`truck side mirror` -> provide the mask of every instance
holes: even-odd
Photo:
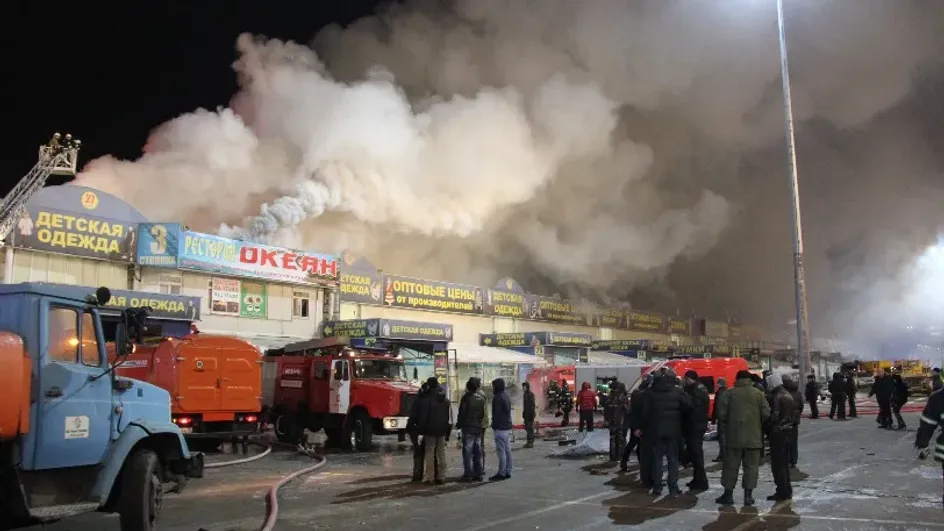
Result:
[[[123,357],[129,354],[127,329],[124,323],[119,323],[116,327],[115,339],[116,353],[118,357]]]

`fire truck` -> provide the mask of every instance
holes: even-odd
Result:
[[[342,336],[317,339],[291,344],[279,349],[268,351],[263,360],[263,407],[280,442],[296,443],[305,428],[314,433],[324,428],[330,446],[366,451],[371,448],[373,435],[398,434],[400,441],[405,440],[409,412],[420,389],[408,381],[405,363],[395,348],[373,349],[367,346],[353,346],[350,338]]]

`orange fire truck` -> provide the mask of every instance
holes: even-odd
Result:
[[[258,429],[262,405],[260,353],[256,347],[238,338],[197,333],[193,333],[178,339],[165,338],[154,344],[136,344],[132,353],[116,366],[116,374],[151,383],[168,391],[172,401],[172,421],[180,427],[191,447],[209,451],[215,450],[225,440],[241,440],[246,445],[246,437]]]

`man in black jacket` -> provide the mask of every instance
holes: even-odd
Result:
[[[642,484],[647,487],[652,483],[646,479],[649,477],[649,469],[643,466],[643,459],[642,455],[643,447],[642,441],[640,435],[642,428],[642,396],[648,389],[652,379],[650,375],[643,377],[638,388],[634,390],[630,395],[629,404],[628,426],[630,434],[630,438],[625,448],[621,457],[620,470],[626,472],[628,468],[628,463],[631,452],[635,449],[640,467],[640,475]]]
[[[884,371],[876,377],[868,397],[875,396],[878,403],[879,409],[877,420],[880,428],[888,429],[892,427],[891,401],[895,392],[895,387],[894,382],[888,372]]]
[[[788,442],[789,450],[789,468],[796,468],[798,460],[798,431],[801,420],[804,407],[804,398],[799,390],[798,383],[793,380],[789,375],[783,375],[782,378],[783,385],[792,398],[794,407],[793,418],[793,429],[789,433],[789,438]]]
[[[771,415],[769,423],[770,465],[776,488],[775,493],[766,499],[773,501],[782,501],[792,499],[792,488],[789,469],[789,448],[790,432],[794,429],[795,411],[793,399],[788,391],[784,388],[781,375],[772,372],[767,378],[767,386],[771,391]]]
[[[811,374],[807,376],[807,381],[804,394],[807,402],[809,404],[811,413],[809,419],[817,419],[819,415],[818,407],[819,393],[819,387],[816,381],[815,375]]]
[[[535,437],[535,430],[536,408],[535,395],[530,389],[530,384],[527,382],[522,383],[523,395],[523,405],[522,414],[524,425],[526,432],[526,443],[523,448],[533,448]]]
[[[483,393],[479,392],[480,382],[478,378],[470,377],[466,385],[466,392],[461,399],[459,405],[456,425],[461,432],[463,467],[464,472],[460,482],[481,481],[484,475],[483,449],[481,444],[483,431],[483,421],[485,417],[486,399]]]
[[[831,397],[831,405],[829,417],[832,420],[838,413],[838,420],[846,420],[846,387],[845,382],[841,374],[837,372],[833,374],[833,378],[828,387]]]
[[[709,420],[709,409],[710,399],[708,390],[700,381],[697,372],[689,369],[685,374],[684,381],[684,391],[689,396],[692,405],[686,416],[687,425],[685,431],[686,460],[692,464],[693,470],[693,480],[686,485],[691,489],[697,491],[706,490],[710,487],[705,469],[703,444],[704,436],[707,431]]]
[[[849,410],[848,416],[851,418],[857,418],[856,399],[858,388],[854,373],[850,371],[846,373],[845,380],[845,386],[846,394],[849,405],[848,412]]]
[[[929,454],[933,455],[934,460],[940,462],[944,467],[944,391],[938,391],[932,392],[920,417],[918,431],[915,441],[915,446],[919,451],[919,458],[926,459]],[[940,429],[940,433],[936,440],[935,448],[930,448],[931,439],[937,429]]]
[[[424,436],[425,452],[424,473],[423,477],[424,483],[440,485],[444,483],[447,466],[445,459],[445,446],[452,428],[451,423],[451,405],[444,390],[434,376],[427,379],[428,395],[424,401],[417,419],[418,432]]]
[[[652,447],[652,461],[651,466],[652,494],[658,496],[662,494],[662,479],[664,459],[668,461],[668,484],[671,495],[681,494],[678,484],[679,465],[678,458],[678,449],[682,434],[682,418],[692,407],[690,398],[677,384],[677,377],[673,370],[664,368],[655,376],[650,390],[643,405],[643,431],[650,439]]]
[[[425,444],[420,435],[417,422],[421,411],[426,408],[423,402],[428,396],[428,385],[424,382],[410,410],[406,429],[411,441],[413,452],[413,463],[412,482],[421,482],[423,478],[425,454]]]
[[[901,414],[901,411],[904,405],[907,404],[909,397],[909,391],[907,385],[903,380],[900,374],[896,374],[892,377],[894,384],[894,392],[892,402],[892,409],[898,424],[896,429],[901,430],[907,429],[906,428],[905,422]]]

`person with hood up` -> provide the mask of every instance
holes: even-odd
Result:
[[[685,435],[685,460],[691,463],[693,468],[693,480],[686,485],[693,490],[706,490],[710,487],[705,469],[703,444],[709,421],[709,411],[710,397],[707,388],[702,384],[696,371],[688,370],[684,376],[684,391],[689,396],[692,405],[685,416],[686,424],[683,431]]]
[[[570,414],[574,406],[572,393],[565,379],[561,383],[561,387],[557,397],[558,406],[562,414],[562,418],[561,427],[565,427],[569,426]]]
[[[412,482],[421,482],[423,479],[425,455],[425,442],[421,437],[418,426],[418,420],[421,410],[425,409],[425,404],[422,402],[428,397],[428,386],[424,381],[415,400],[410,409],[406,430],[410,438],[413,451],[413,463]]]
[[[527,382],[522,383],[523,395],[523,404],[522,413],[524,425],[526,432],[526,443],[523,448],[533,448],[535,437],[536,399],[534,394],[530,389],[530,384]]]
[[[789,469],[790,457],[790,440],[796,416],[796,410],[793,399],[789,391],[785,388],[782,376],[776,373],[771,373],[767,378],[767,386],[770,390],[772,407],[769,425],[770,457],[770,464],[773,477],[776,487],[776,492],[766,498],[772,501],[782,501],[792,499],[792,488]]]
[[[511,401],[505,390],[505,382],[501,377],[492,381],[493,396],[492,405],[492,423],[498,460],[498,472],[488,480],[492,481],[498,481],[510,479],[512,471],[512,455],[510,445],[510,438],[513,427],[511,413]]]
[[[754,499],[752,494],[757,485],[763,442],[762,432],[771,415],[770,407],[764,393],[755,388],[749,371],[743,370],[737,372],[735,385],[722,396],[718,409],[718,417],[719,429],[725,432],[725,453],[721,480],[724,492],[715,502],[724,505],[734,505],[733,491],[737,483],[739,472],[743,465],[742,486],[744,490],[744,506],[753,506]]]
[[[838,420],[846,420],[846,413],[845,409],[846,399],[846,388],[844,380],[840,373],[836,371],[833,375],[832,381],[829,384],[828,389],[831,396],[831,404],[829,418],[834,419],[838,415]]]
[[[725,377],[719,377],[717,380],[717,388],[711,416],[711,421],[715,424],[717,432],[717,437],[719,448],[719,455],[712,462],[723,462],[724,450],[724,434],[718,425],[718,406],[722,397],[727,390],[727,381]]]
[[[610,436],[610,446],[609,457],[610,461],[615,462],[621,459],[626,443],[626,432],[624,428],[624,422],[626,414],[629,409],[628,398],[625,385],[619,382],[612,383],[610,393],[605,410],[607,423]]]
[[[809,374],[807,377],[807,381],[804,392],[805,398],[810,407],[810,419],[817,419],[819,416],[818,405],[819,395],[819,387],[814,374]]]
[[[856,397],[858,390],[858,385],[854,373],[850,371],[845,374],[845,385],[846,395],[848,402],[848,416],[851,418],[857,418]]]
[[[940,368],[936,367],[932,369],[932,374],[931,385],[932,393],[940,390],[944,389],[944,377]]]
[[[440,386],[436,377],[430,377],[426,383],[428,391],[417,419],[418,432],[424,437],[425,451],[424,473],[423,478],[424,483],[440,485],[444,483],[447,466],[445,459],[445,453],[446,443],[452,430],[451,421],[451,406],[444,389]]]
[[[594,412],[596,408],[596,393],[593,391],[589,382],[583,382],[581,389],[578,393],[577,398],[577,404],[579,419],[579,423],[578,432],[583,432],[585,427],[588,433],[592,432],[594,427]]]
[[[894,381],[885,369],[876,376],[868,396],[870,398],[875,396],[879,407],[879,411],[876,420],[880,428],[887,429],[892,427],[892,421],[891,404],[895,390]]]
[[[645,485],[650,482],[645,481],[645,476],[648,476],[648,469],[643,466],[641,433],[642,427],[642,407],[643,395],[648,389],[652,380],[652,375],[647,375],[641,378],[640,385],[630,394],[629,401],[629,411],[627,428],[629,428],[630,438],[625,448],[621,457],[620,468],[621,472],[627,472],[628,466],[629,458],[634,449],[636,450],[637,460],[640,465],[640,473],[643,485]]]
[[[896,374],[892,376],[894,387],[894,391],[892,401],[892,410],[895,416],[897,423],[896,429],[901,430],[906,429],[906,425],[901,413],[903,406],[907,404],[910,396],[909,390],[907,385],[903,380],[900,374]]]
[[[794,408],[793,417],[793,429],[789,433],[788,448],[789,464],[789,468],[796,468],[798,461],[798,433],[804,407],[804,396],[800,393],[798,384],[790,375],[782,375],[783,386],[790,395],[793,401]]]
[[[650,440],[652,451],[651,476],[652,484],[652,495],[658,496],[662,494],[664,461],[668,461],[668,486],[671,495],[681,494],[678,484],[679,466],[679,447],[682,436],[682,424],[684,416],[688,413],[692,406],[691,398],[677,385],[677,376],[671,369],[663,368],[654,377],[652,385],[643,404],[643,431]]]
[[[487,405],[484,393],[480,393],[481,382],[477,377],[470,377],[466,385],[466,392],[460,400],[456,422],[457,427],[461,432],[462,453],[463,461],[463,477],[459,480],[465,482],[474,481],[482,481],[484,474],[483,450],[482,446],[483,422],[486,415],[485,409]]]

